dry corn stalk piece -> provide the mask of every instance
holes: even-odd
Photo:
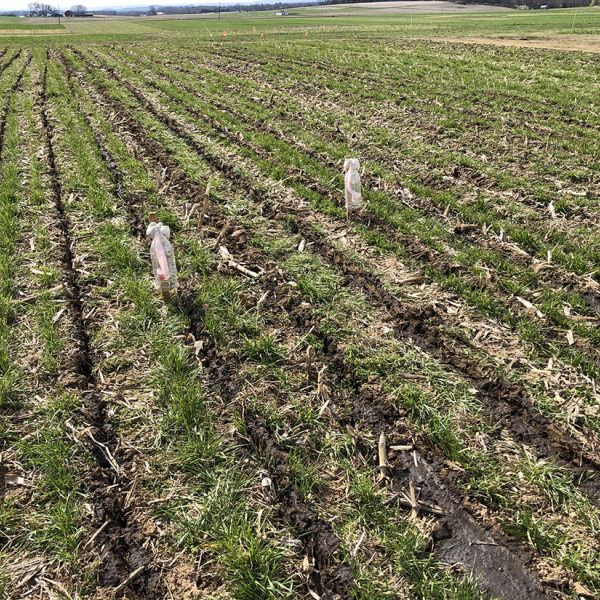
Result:
[[[414,486],[412,481],[409,481],[409,497],[411,505],[411,519],[416,520],[418,513],[419,505],[417,501]]]
[[[229,266],[237,270],[243,274],[249,277],[254,278],[258,278],[260,275],[260,273],[255,272],[240,264],[239,262],[235,261],[225,246],[219,246],[219,253],[221,257],[227,264]]]
[[[378,449],[379,469],[380,470],[379,479],[380,481],[385,480],[388,476],[389,467],[388,463],[387,454],[387,447],[386,436],[384,432],[381,432],[379,439],[378,445]]]
[[[318,396],[327,404],[330,400],[330,390],[326,382],[325,373],[326,367],[325,366],[318,372],[317,383],[317,388]]]
[[[309,345],[306,350],[306,372],[308,381],[312,382],[316,381],[318,376],[317,371],[315,365],[315,357],[316,353],[313,347]]]
[[[516,299],[524,306],[530,311],[536,314],[539,318],[543,318],[544,316],[542,312],[529,301],[519,296],[516,296]]]
[[[231,219],[229,219],[224,225],[220,231],[215,241],[215,243],[213,247],[215,249],[219,248],[221,242],[226,235],[231,226]]]

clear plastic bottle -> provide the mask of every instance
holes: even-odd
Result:
[[[360,175],[359,176],[360,163],[358,159],[355,158],[345,159],[344,167],[345,179],[345,202],[347,214],[349,217],[352,212],[361,208],[362,206],[362,189]]]
[[[173,248],[169,240],[170,236],[170,228],[159,222],[151,222],[147,229],[146,235],[152,239],[150,252],[156,287],[160,290],[164,297],[168,297],[177,288],[177,271],[174,252]]]

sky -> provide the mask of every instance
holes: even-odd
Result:
[[[59,5],[62,10],[65,10],[71,6],[77,4],[82,4],[91,10],[109,7],[121,7],[135,5],[147,5],[154,4],[166,6],[167,5],[189,5],[207,3],[209,0],[80,0],[42,0],[45,2],[54,5]],[[0,0],[0,11],[21,10],[26,10],[30,0]],[[222,4],[233,3],[237,3],[239,0],[223,0]]]

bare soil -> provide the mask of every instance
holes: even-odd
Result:
[[[552,35],[538,34],[532,34],[531,36],[523,37],[511,37],[507,36],[497,37],[479,37],[477,36],[441,38],[440,37],[428,38],[437,41],[454,42],[472,44],[481,44],[506,47],[530,48],[563,50],[598,53],[600,52],[600,35],[588,34],[570,35],[550,34]]]

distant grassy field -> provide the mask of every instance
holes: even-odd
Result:
[[[597,53],[600,9],[319,17],[307,9],[285,19],[266,14],[180,19],[69,20],[63,34],[0,38],[0,598],[283,600],[580,600],[600,597],[600,66]],[[153,278],[147,228],[151,212],[168,230],[178,265],[178,286],[162,297]],[[342,167],[348,157],[360,158],[363,208],[347,216]]]
[[[5,38],[10,36],[11,30],[22,34],[30,29],[39,34],[45,29],[53,30],[53,39],[63,31],[65,35],[92,36],[120,36],[137,35],[144,37],[163,34],[207,37],[224,34],[239,35],[269,34],[304,35],[308,33],[348,31],[352,28],[383,30],[396,35],[419,37],[505,36],[516,37],[522,36],[575,35],[583,34],[594,35],[600,33],[600,8],[566,9],[543,11],[483,11],[469,12],[468,7],[463,7],[461,12],[445,12],[438,10],[428,13],[422,8],[413,14],[377,14],[377,9],[364,9],[372,14],[346,15],[344,6],[336,6],[333,14],[324,17],[322,9],[312,8],[292,10],[289,17],[277,17],[274,12],[242,14],[223,13],[220,20],[216,14],[193,18],[130,18],[65,19],[60,27],[55,23],[41,23],[31,20],[24,23],[13,19],[0,19],[0,34]],[[442,2],[433,2],[432,6],[440,6]]]
[[[57,22],[49,23],[45,22],[41,23],[31,19],[23,19],[12,17],[0,17],[0,30],[1,34],[9,34],[14,31],[17,32],[53,30],[58,30],[65,29],[64,25],[60,24],[60,26]]]

